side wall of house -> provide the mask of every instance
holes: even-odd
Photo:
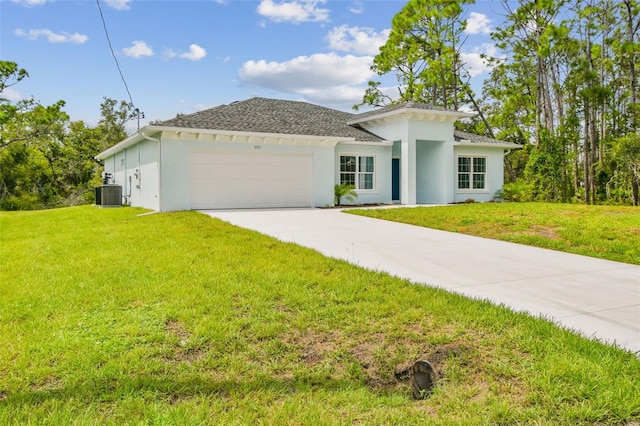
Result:
[[[453,161],[456,166],[453,171],[452,178],[455,185],[455,202],[463,202],[470,199],[480,202],[485,202],[492,201],[495,197],[497,192],[502,188],[504,180],[504,167],[503,163],[504,153],[504,149],[500,147],[488,147],[482,146],[478,147],[468,146],[455,146],[454,151],[455,157]],[[479,157],[486,158],[486,188],[476,190],[470,189],[458,189],[457,184],[457,165],[459,156],[465,156],[474,158]]]
[[[159,200],[160,196],[159,187],[158,154],[158,147],[155,141],[144,140],[132,146],[125,148],[104,160],[104,171],[112,175],[112,183],[122,186],[123,204],[155,210],[159,210]]]

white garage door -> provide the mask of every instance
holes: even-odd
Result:
[[[196,152],[191,154],[190,163],[191,209],[263,208],[278,207],[310,207],[312,203],[312,155],[299,155],[222,152]]]

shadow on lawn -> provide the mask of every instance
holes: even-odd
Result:
[[[322,380],[315,378],[281,378],[266,376],[243,380],[220,380],[213,378],[209,380],[200,377],[186,378],[158,377],[144,376],[142,377],[121,380],[115,379],[89,380],[77,385],[66,386],[60,382],[60,387],[53,383],[26,391],[13,393],[0,391],[0,406],[32,404],[41,404],[51,400],[63,401],[70,399],[80,400],[84,403],[108,403],[130,398],[141,398],[163,402],[176,403],[181,400],[209,395],[221,398],[233,399],[237,397],[243,398],[250,394],[270,392],[276,394],[291,394],[307,391],[315,388],[333,392],[363,388],[369,388],[366,383],[343,378],[338,379],[326,378]]]

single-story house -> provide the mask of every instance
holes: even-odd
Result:
[[[491,201],[503,184],[503,160],[505,153],[521,146],[454,130],[454,122],[473,114],[447,110],[422,103],[406,102],[358,114],[345,112],[303,102],[255,97],[149,125],[98,155],[113,183],[121,186],[124,202],[158,211],[287,207],[322,207],[334,205],[334,185],[341,183],[353,184],[358,195],[357,204],[443,204],[468,200]]]

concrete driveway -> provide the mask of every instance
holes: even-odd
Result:
[[[279,210],[204,211],[204,213],[241,227],[251,229],[287,242],[291,242],[314,249],[325,255],[342,259],[359,266],[456,292],[474,298],[485,299],[552,320],[561,325],[580,332],[588,337],[599,339],[640,354],[640,267],[632,265],[487,239],[446,232],[347,214],[338,209],[285,209]]]

